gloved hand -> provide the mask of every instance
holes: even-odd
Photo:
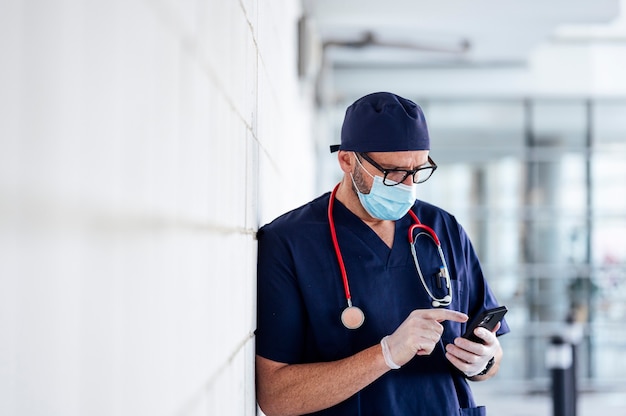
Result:
[[[429,355],[433,350],[439,341],[443,332],[443,327],[440,322],[447,320],[459,322],[467,322],[468,316],[460,312],[447,309],[426,309],[424,310],[414,310],[396,330],[391,335],[387,336],[385,341],[388,347],[388,352],[393,363],[401,366],[405,364],[416,355]]]
[[[484,370],[491,359],[501,354],[501,346],[495,334],[500,327],[499,322],[492,332],[484,328],[478,328],[473,332],[485,343],[477,343],[461,337],[456,338],[453,344],[446,345],[446,357],[452,364],[470,378],[480,374]]]

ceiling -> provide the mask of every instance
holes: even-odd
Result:
[[[619,15],[620,0],[474,0],[385,0],[304,0],[305,13],[313,20],[317,34],[326,45],[326,59],[331,61],[333,66],[381,66],[397,64],[410,65],[431,65],[435,63],[451,65],[519,64],[525,62],[532,48],[543,41],[549,40],[561,25],[609,23]],[[386,47],[372,45],[361,47],[338,44],[362,41],[367,33],[371,33],[378,42],[388,44],[402,44],[407,47]]]
[[[388,86],[391,79],[394,91],[401,94],[401,85],[410,85],[415,80],[416,70],[465,69],[489,71],[525,67],[533,50],[543,43],[559,41],[563,28],[582,28],[591,25],[608,25],[618,18],[621,4],[626,4],[626,0],[528,0],[524,1],[504,0],[385,0],[303,0],[304,12],[319,47],[314,71],[317,78],[318,98],[329,103],[337,103],[360,93],[359,88],[348,84],[361,84],[378,85],[383,78]],[[327,80],[333,78],[335,83],[329,86]],[[464,77],[463,82],[472,82],[470,77]]]

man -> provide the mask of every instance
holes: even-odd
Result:
[[[483,415],[486,410],[475,405],[467,380],[479,381],[492,377],[497,371],[503,355],[497,336],[510,331],[504,320],[492,332],[479,329],[474,333],[483,341],[477,343],[461,337],[469,318],[498,305],[484,278],[477,258],[468,237],[452,215],[436,207],[416,199],[417,184],[429,178],[436,166],[429,156],[430,140],[422,109],[411,101],[390,93],[374,93],[359,99],[347,109],[342,129],[340,146],[331,146],[331,151],[338,151],[338,162],[345,175],[332,194],[328,193],[278,218],[259,230],[257,358],[256,362],[258,403],[266,415]]]

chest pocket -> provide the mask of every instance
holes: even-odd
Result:
[[[468,408],[460,409],[460,415],[463,416],[486,416],[486,409],[483,405],[478,407],[472,408]]]

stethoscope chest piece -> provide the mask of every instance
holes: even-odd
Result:
[[[363,311],[359,308],[355,306],[350,305],[344,309],[341,315],[341,320],[344,326],[349,329],[357,329],[363,325],[365,318]]]

